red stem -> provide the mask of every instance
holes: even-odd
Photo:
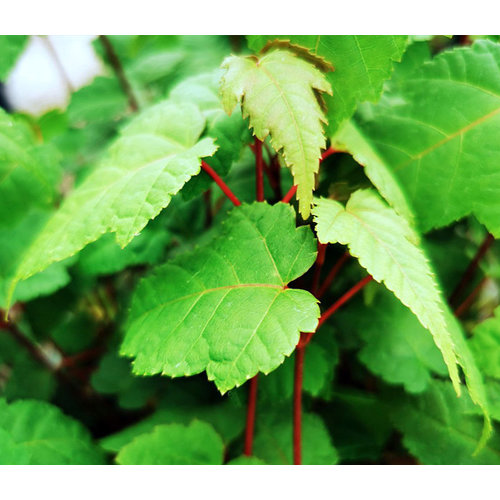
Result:
[[[251,456],[253,451],[253,442],[255,422],[257,395],[258,379],[258,375],[256,375],[250,380],[249,387],[247,413],[245,434],[244,453],[247,456]]]
[[[303,374],[305,347],[298,346],[295,352],[294,390],[293,401],[293,461],[294,465],[301,465],[302,460],[301,455],[302,442],[301,435],[302,396]]]
[[[335,264],[330,271],[316,294],[315,294],[318,299],[322,297],[324,293],[328,290],[331,285],[333,281],[344,264],[350,257],[349,252],[345,252],[338,260]]]
[[[262,142],[256,137],[254,148],[256,159],[256,197],[257,201],[264,201],[264,182],[263,175],[264,169],[263,165],[262,148]]]
[[[203,169],[216,183],[220,187],[223,192],[231,201],[235,206],[240,206],[241,204],[240,200],[234,195],[230,189],[215,171],[206,162],[202,160],[201,165]]]
[[[463,315],[470,307],[488,279],[488,277],[484,277],[472,291],[468,296],[456,309],[454,313],[457,318]]]
[[[330,156],[337,152],[338,151],[331,147],[329,148],[323,152],[322,156],[320,161],[323,161]]]
[[[461,279],[450,296],[449,301],[450,304],[454,304],[462,292],[473,278],[476,271],[478,267],[480,262],[488,250],[494,242],[494,235],[488,234],[483,241],[476,254],[464,273]]]
[[[285,196],[283,198],[281,201],[284,203],[289,203],[293,197],[296,193],[297,189],[297,186],[292,186]]]
[[[313,279],[311,289],[312,294],[316,296],[317,291],[319,284],[319,280],[322,268],[325,260],[325,256],[327,244],[323,244],[318,241],[318,251]]]

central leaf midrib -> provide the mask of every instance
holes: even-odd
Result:
[[[245,288],[273,288],[281,292],[286,290],[286,287],[279,285],[275,285],[267,283],[251,283],[249,284],[245,284],[229,285],[202,290],[186,295],[164,302],[159,303],[152,308],[148,309],[135,318],[134,323],[136,323],[146,315],[151,313],[159,308],[162,308],[170,304],[174,303],[194,297],[222,290],[227,290]]]

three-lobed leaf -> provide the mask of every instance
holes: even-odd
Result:
[[[299,339],[299,332],[311,332],[315,330],[319,314],[318,301],[307,291],[288,288],[287,284],[306,272],[314,262],[316,255],[316,244],[309,227],[295,228],[295,212],[291,207],[281,203],[271,206],[263,202],[234,208],[224,223],[221,234],[213,241],[187,254],[183,254],[157,269],[140,283],[133,298],[125,336],[121,349],[123,355],[134,357],[133,368],[136,374],[150,375],[160,373],[174,377],[193,375],[206,370],[209,380],[213,380],[222,393],[240,385],[260,371],[268,373],[278,367],[294,349]]]
[[[334,133],[343,122],[352,116],[358,103],[366,101],[375,101],[379,98],[383,88],[384,81],[391,77],[394,62],[400,60],[406,48],[407,42],[407,36],[377,35],[312,35],[268,36],[249,36],[249,46],[257,51],[277,39],[284,41],[288,40],[291,44],[308,49],[312,55],[325,61],[334,67],[334,71],[326,75],[333,90],[333,97],[326,97],[326,102],[328,106],[328,134]]]
[[[221,83],[222,103],[227,112],[231,113],[237,103],[241,103],[244,118],[249,117],[249,123],[257,138],[263,141],[270,136],[272,146],[277,151],[283,150],[284,161],[293,173],[299,203],[299,211],[305,219],[309,216],[315,182],[315,175],[318,171],[321,150],[326,144],[323,127],[326,120],[317,98],[319,92],[331,93],[331,87],[322,73],[312,64],[295,56],[292,52],[285,50],[276,50],[259,58],[232,56],[226,59],[222,66],[225,70]]]

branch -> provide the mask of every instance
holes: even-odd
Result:
[[[472,279],[478,267],[480,262],[493,243],[495,238],[492,234],[488,233],[463,275],[462,278],[453,291],[449,298],[449,303],[454,304],[457,300],[460,295],[465,288]]]
[[[257,397],[258,379],[258,375],[255,375],[250,381],[249,385],[249,389],[247,411],[245,434],[244,455],[251,456],[253,451],[253,442],[255,423]]]
[[[346,261],[350,258],[350,254],[347,250],[338,260],[334,265],[328,274],[323,283],[320,287],[316,295],[319,300],[329,288],[340,270],[343,266]]]
[[[455,309],[454,314],[458,318],[464,314],[468,310],[483,287],[488,280],[488,277],[484,277],[460,305]]]
[[[103,35],[99,35],[99,39],[105,51],[107,59],[113,69],[116,76],[117,77],[125,95],[127,96],[130,108],[134,112],[138,111],[139,106],[130,84],[125,74],[122,64],[115,51],[111,42],[107,36]]]
[[[264,183],[263,174],[264,166],[263,168],[262,146],[262,142],[256,137],[254,148],[256,160],[256,201],[264,201]]]
[[[235,206],[240,206],[241,204],[240,200],[234,195],[230,189],[226,184],[215,171],[212,167],[209,166],[206,162],[202,160],[201,165],[202,169],[213,179],[223,192],[231,201]]]
[[[281,201],[284,203],[289,203],[293,197],[296,193],[297,189],[297,186],[295,185],[293,186],[292,186],[288,192],[283,198]]]

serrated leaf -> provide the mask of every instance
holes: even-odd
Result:
[[[152,433],[142,435],[136,438],[132,442],[121,449],[116,458],[117,463],[123,465],[222,465],[224,445],[221,438],[210,425],[204,422],[195,420],[188,426],[177,424],[162,425],[155,427]]]
[[[262,141],[270,134],[271,144],[276,151],[282,150],[285,162],[294,175],[294,184],[298,186],[297,195],[299,202],[299,211],[304,219],[309,216],[315,182],[315,175],[318,171],[321,150],[326,144],[322,124],[326,122],[323,112],[317,100],[317,93],[322,92],[331,93],[331,88],[324,75],[310,63],[300,59],[291,52],[284,50],[276,50],[258,59],[246,57],[231,56],[224,61],[222,67],[226,70],[221,81],[222,104],[227,112],[231,113],[237,103],[241,103],[243,118],[250,117],[249,123],[256,136]]]
[[[470,404],[465,395],[460,398],[456,397],[450,384],[442,381],[434,381],[427,392],[417,397],[403,397],[392,401],[391,414],[396,426],[403,434],[403,442],[410,452],[424,464],[441,465],[482,464],[500,464],[500,438],[496,433],[480,452],[475,453],[477,446],[477,437],[481,432],[482,422],[478,417],[468,415]]]
[[[10,463],[56,465],[76,465],[103,464],[103,455],[100,449],[92,443],[89,433],[80,423],[65,415],[56,407],[44,402],[31,400],[25,400],[17,401],[8,405],[4,400],[0,398],[0,460],[6,460]]]
[[[418,246],[419,237],[406,221],[384,203],[373,190],[359,190],[352,195],[345,207],[335,200],[323,199],[318,201],[313,211],[318,237],[322,243],[340,243],[348,245],[351,254],[359,259],[360,264],[379,282],[383,282],[417,317],[423,326],[430,331],[436,344],[441,351],[457,393],[461,392],[457,366],[457,361],[451,335],[447,328],[443,311],[446,306],[438,289],[437,283],[424,253]]]
[[[444,226],[460,218],[472,213],[496,236],[500,236],[500,177],[498,169],[499,153],[497,145],[497,132],[500,122],[500,45],[487,41],[478,41],[473,46],[444,52],[418,69],[392,83],[378,105],[370,106],[356,117],[356,127],[387,169],[397,178],[417,217],[417,222],[422,231]],[[378,186],[377,179],[371,179]]]
[[[245,408],[233,405],[229,400],[221,404],[201,405],[188,404],[184,400],[170,405],[167,400],[167,407],[159,409],[143,420],[101,440],[100,444],[106,451],[117,452],[137,437],[143,434],[152,432],[156,426],[166,424],[180,424],[187,425],[194,419],[202,419],[214,428],[226,444],[230,443],[243,431],[245,423]]]
[[[10,72],[14,64],[23,50],[28,40],[28,36],[22,35],[0,35],[0,52],[1,56],[0,61],[0,81],[4,81]]]
[[[292,43],[309,49],[312,54],[329,62],[335,70],[327,75],[333,90],[333,97],[327,97],[329,126],[328,130],[330,134],[334,133],[342,122],[353,115],[358,103],[366,101],[377,101],[382,91],[384,81],[390,78],[393,68],[393,63],[400,60],[406,48],[407,36],[377,35],[294,35],[290,36],[249,36],[249,46],[256,50],[275,39],[288,40]]]
[[[273,206],[261,202],[234,208],[226,220],[221,235],[212,242],[190,253],[181,255],[160,268],[141,282],[134,296],[121,350],[122,355],[134,357],[134,373],[151,375],[158,373],[171,376],[193,375],[206,370],[209,380],[214,380],[221,393],[240,385],[260,371],[268,373],[281,364],[286,356],[290,355],[299,340],[299,332],[315,331],[319,310],[316,300],[308,291],[287,288],[287,284],[306,272],[314,261],[316,254],[315,241],[308,227],[295,228],[294,209],[281,203]]]
[[[253,452],[256,457],[264,460],[266,464],[277,465],[293,465],[292,438],[292,431],[291,410],[264,414],[260,413],[254,442]],[[325,425],[319,416],[311,413],[303,413],[302,418],[302,464],[307,465],[332,465],[338,463],[338,456]]]
[[[201,158],[213,154],[215,148],[211,138],[198,140],[206,122],[196,107],[187,104],[177,105],[165,101],[145,111],[124,128],[119,139],[112,145],[106,158],[69,196],[47,224],[27,251],[17,272],[15,283],[45,269],[53,262],[62,260],[74,254],[106,232],[115,232],[117,241],[123,248],[143,229],[147,222],[169,204],[171,198],[191,177],[199,172]]]

